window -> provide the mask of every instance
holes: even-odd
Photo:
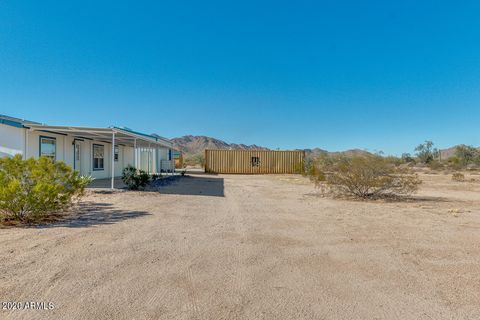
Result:
[[[119,158],[119,146],[115,145],[114,148],[114,161],[118,162]]]
[[[251,157],[251,163],[252,167],[260,167],[260,158],[258,157]]]
[[[93,169],[94,171],[99,170],[104,170],[104,146],[102,145],[93,144]]]
[[[45,137],[40,137],[40,150],[39,155],[42,156],[47,157],[53,160],[54,162],[56,159],[56,140],[55,138]]]

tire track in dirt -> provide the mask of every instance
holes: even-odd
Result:
[[[187,233],[187,229],[179,235],[183,237],[178,255],[181,260],[181,262],[184,266],[179,274],[182,287],[183,287],[188,301],[185,305],[190,319],[202,319],[201,314],[201,309],[199,301],[198,292],[195,285],[195,277],[192,269],[196,260],[199,258],[199,254],[193,254],[190,243],[191,240]],[[184,208],[182,212],[182,220],[188,221],[190,212]],[[184,259],[189,256],[191,258]]]
[[[233,279],[233,296],[235,304],[229,312],[229,319],[244,319],[244,311],[247,289],[246,281],[247,277],[245,273],[246,253],[245,247],[247,239],[247,232],[245,222],[247,213],[242,205],[244,201],[243,197],[249,194],[248,190],[237,185],[238,186],[229,186],[228,190],[225,194],[227,201],[223,208],[227,213],[229,223],[232,223],[234,228],[234,232],[238,238],[238,241],[234,247],[231,263],[232,270],[231,271]],[[230,183],[233,181],[226,180]],[[232,192],[229,191],[233,188]]]

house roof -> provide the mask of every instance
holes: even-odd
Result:
[[[23,119],[12,117],[0,114],[0,124],[3,124],[21,128],[23,128],[25,124],[41,124],[39,123]]]
[[[29,129],[33,131],[38,131],[63,135],[68,135],[80,139],[95,140],[107,143],[111,143],[114,132],[116,144],[130,146],[138,145],[136,147],[166,147],[172,149],[173,147],[173,143],[166,139],[134,131],[130,129],[118,127],[101,128],[68,126],[51,126],[26,120],[0,115],[0,124],[4,124],[16,127]]]

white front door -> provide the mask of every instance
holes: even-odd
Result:
[[[75,141],[74,154],[74,169],[81,173],[82,175],[81,164],[81,144],[79,141]]]

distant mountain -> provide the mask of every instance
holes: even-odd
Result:
[[[271,150],[268,148],[256,145],[250,145],[230,143],[215,138],[204,136],[198,136],[188,135],[182,137],[169,139],[174,143],[174,146],[187,156],[191,155],[202,154],[206,149],[241,150]],[[354,149],[341,152],[331,152],[318,148],[312,149],[305,149],[306,155],[314,157],[325,153],[333,155],[337,155],[342,154],[348,156],[369,154],[368,152],[360,149]]]
[[[459,144],[458,146],[454,146],[450,148],[445,149],[441,149],[440,151],[441,159],[443,159],[445,160],[455,155],[457,147],[460,146]]]
[[[198,136],[188,135],[182,137],[170,139],[174,144],[174,146],[182,152],[186,156],[196,155],[204,153],[205,149],[244,150],[271,150],[268,148],[264,147],[253,144],[254,145],[249,145],[232,143],[228,143],[222,140],[205,136]],[[332,152],[319,148],[315,148],[311,149],[296,149],[305,151],[307,157],[316,157],[322,154],[352,156],[365,155],[372,154],[366,150],[356,149],[352,149],[344,151]],[[455,155],[456,148],[463,145],[458,145],[450,148],[440,150],[441,154],[441,159],[445,160]]]
[[[315,148],[313,149],[304,149],[307,158],[314,158],[319,156],[323,154],[326,154],[332,156],[340,156],[340,155],[348,157],[358,156],[369,155],[373,154],[369,152],[364,150],[358,149],[352,149],[344,151],[332,152],[327,151],[319,148]]]
[[[443,149],[440,150],[441,158],[442,160],[446,160],[451,157],[455,156],[457,147],[465,146],[464,144],[460,144],[452,147],[451,148]],[[479,152],[480,152],[480,148],[476,148]]]
[[[181,151],[186,155],[192,155],[196,154],[203,153],[205,149],[223,149],[227,150],[231,149],[242,150],[269,150],[268,148],[255,145],[248,145],[242,144],[228,143],[224,141],[210,137],[204,136],[196,136],[189,135],[181,137],[170,139],[174,144],[175,147]]]

